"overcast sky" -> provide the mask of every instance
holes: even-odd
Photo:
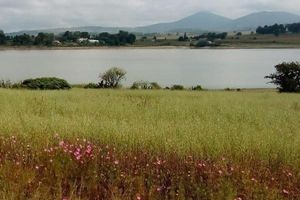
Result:
[[[199,11],[208,11],[228,17],[235,18],[245,15],[252,12],[261,11],[285,11],[300,14],[300,0],[207,0],[116,0],[0,0],[0,28],[8,32],[26,29],[35,29],[61,27],[68,27],[92,25],[107,26],[131,26],[148,25],[153,23],[173,21],[192,14]]]

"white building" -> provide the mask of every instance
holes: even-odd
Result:
[[[99,42],[99,40],[91,39],[89,39],[88,42],[94,44],[98,44]]]
[[[80,43],[85,42],[83,41],[88,41],[90,39],[86,38],[79,38],[77,41]]]

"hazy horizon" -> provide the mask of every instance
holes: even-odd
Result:
[[[300,15],[300,1],[296,0],[278,1],[280,0],[242,0],[211,0],[209,3],[202,0],[191,0],[187,1],[179,0],[175,2],[170,0],[161,1],[157,0],[150,1],[144,0],[129,0],[125,1],[107,0],[95,1],[97,0],[87,0],[83,2],[78,0],[25,0],[0,0],[0,28],[6,32],[10,32],[24,30],[41,29],[67,27],[90,26],[128,27],[141,26],[164,22],[169,22],[177,20],[201,11],[207,11],[233,19],[255,12],[266,11],[277,11],[288,12]]]

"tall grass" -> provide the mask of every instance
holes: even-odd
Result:
[[[59,141],[55,139],[54,134],[61,139],[73,143],[84,140],[91,141],[95,146],[108,145],[117,151],[116,155],[121,160],[128,156],[128,162],[140,157],[147,160],[161,158],[170,162],[178,161],[179,168],[167,167],[161,172],[175,174],[177,170],[188,173],[192,168],[184,167],[187,160],[192,159],[194,164],[203,160],[215,170],[212,174],[224,173],[218,166],[223,166],[223,158],[241,168],[240,172],[248,169],[258,176],[257,172],[271,171],[269,178],[284,168],[295,173],[293,181],[282,179],[282,183],[275,184],[277,192],[283,195],[287,193],[295,195],[290,197],[299,197],[300,193],[298,185],[300,160],[300,96],[296,94],[280,94],[273,92],[258,91],[248,92],[233,92],[209,91],[203,92],[181,91],[140,91],[118,90],[94,90],[74,89],[70,91],[43,91],[9,90],[1,89],[0,94],[0,133],[4,141],[9,138],[9,142],[5,142],[0,147],[1,151],[5,152],[4,148],[8,148],[10,152],[15,152],[13,157],[22,153],[17,151],[15,146],[10,145],[12,136],[21,139],[20,146],[29,145],[32,152],[38,152],[57,145]],[[218,180],[227,184],[221,184],[224,190],[230,191],[237,199],[236,182],[225,179]],[[152,192],[138,191],[139,185],[129,185],[132,189],[133,196],[125,196],[129,199],[135,198],[137,193],[142,195],[137,199],[145,199]],[[10,167],[7,163],[1,165],[0,169],[1,182],[10,180],[5,169]],[[204,181],[207,186],[205,192],[213,195],[213,184]],[[3,198],[13,198],[9,192],[0,189]],[[289,192],[280,186],[286,183],[291,183]],[[37,160],[32,160],[31,165],[42,160],[45,155],[31,154],[40,155]],[[146,167],[145,161],[137,161],[139,167]],[[56,187],[52,193],[58,194],[64,195],[64,191],[58,192]],[[188,181],[182,182],[178,181],[178,185],[193,183]],[[14,164],[18,158],[12,159],[8,158]],[[57,172],[57,167],[47,167]],[[65,194],[70,199],[72,191]],[[207,195],[206,199],[219,197]],[[98,198],[114,198],[105,195]],[[138,176],[141,182],[146,177]],[[73,199],[85,196],[75,195]],[[49,173],[44,179],[50,179]],[[154,174],[148,171],[149,176]],[[84,197],[93,199],[88,195]],[[5,187],[9,191],[11,187]],[[155,198],[167,198],[160,196]],[[271,192],[267,194],[278,194]],[[92,166],[96,166],[95,161]]]

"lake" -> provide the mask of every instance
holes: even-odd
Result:
[[[269,81],[263,78],[274,71],[274,66],[279,63],[285,61],[300,61],[300,49],[191,49],[85,49],[83,50],[10,50],[0,51],[0,78],[14,81],[18,81],[28,78],[47,76],[54,76],[63,78],[73,84],[82,83],[96,82],[100,73],[113,66],[118,66],[124,68],[127,72],[127,79],[123,82],[126,86],[131,85],[133,81],[142,80],[154,81],[164,86],[168,86],[174,84],[181,84],[188,87],[200,84],[205,88],[216,89],[220,89],[228,87],[241,88],[264,88],[273,87],[275,86],[267,83]]]

